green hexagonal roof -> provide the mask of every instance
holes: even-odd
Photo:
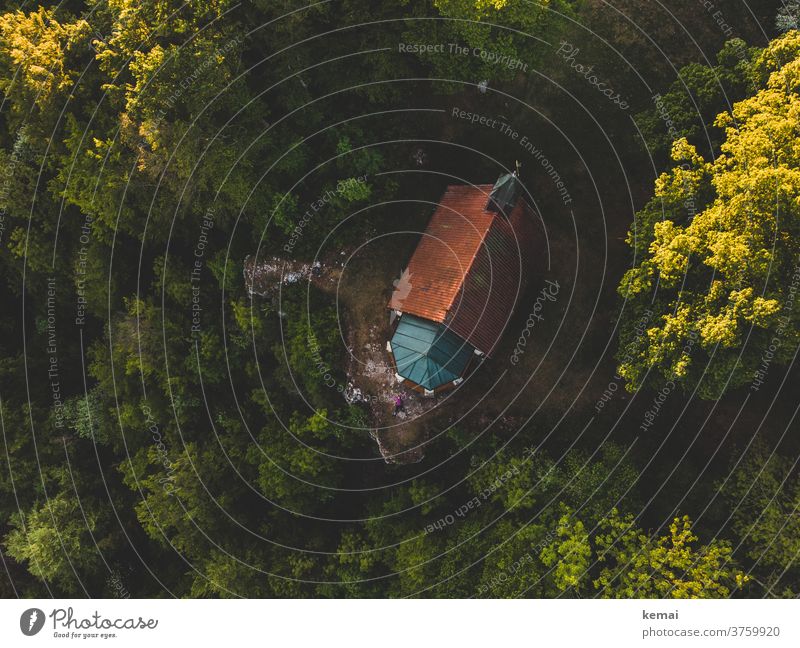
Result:
[[[392,352],[394,356],[398,374],[426,389],[431,390],[462,377],[468,363],[474,352],[474,348],[444,325],[404,313],[391,340]]]

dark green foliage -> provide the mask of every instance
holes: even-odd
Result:
[[[667,91],[652,98],[655,106],[637,115],[636,119],[649,152],[654,156],[660,167],[667,162],[673,141],[685,137],[707,156],[716,156],[724,136],[723,130],[713,124],[719,112],[730,111],[734,103],[744,98],[752,87],[751,62],[757,50],[749,47],[740,39],[734,39],[727,42],[717,56],[717,66],[710,66],[694,62],[680,69],[678,78],[672,83]]]
[[[9,577],[0,577],[0,596],[263,597],[527,597],[697,594],[697,582],[714,596],[743,591],[738,563],[752,566],[770,593],[796,595],[799,575],[789,565],[797,542],[769,543],[790,521],[798,497],[786,477],[795,473],[790,460],[756,454],[721,489],[729,508],[741,503],[729,526],[738,551],[703,528],[695,536],[682,516],[651,532],[629,515],[641,513],[639,469],[649,461],[621,430],[614,442],[578,439],[579,424],[564,423],[546,450],[538,445],[548,433],[538,419],[513,434],[492,428],[480,436],[466,423],[429,443],[425,465],[386,465],[367,432],[373,423],[367,405],[345,401],[348,363],[359,360],[335,274],[354,247],[388,233],[416,231],[446,183],[484,179],[497,171],[496,162],[464,151],[483,137],[501,164],[511,164],[522,152],[506,136],[454,122],[447,113],[455,104],[491,115],[523,115],[505,93],[532,101],[554,97],[536,73],[562,81],[570,69],[548,57],[560,37],[586,38],[575,20],[591,20],[601,3],[578,0],[327,2],[120,0],[3,9],[0,19],[0,128],[2,316],[0,320],[0,552]],[[731,40],[712,67],[688,64],[662,98],[679,134],[715,149],[721,140],[712,118],[749,90],[751,49]],[[301,267],[322,257],[331,277],[282,283],[268,296],[248,295],[243,279],[244,259],[288,256]],[[645,254],[665,213],[679,223],[680,201],[651,202],[637,215],[635,252]],[[661,116],[648,110],[637,117],[650,148],[662,157],[669,142]],[[440,53],[401,52],[400,43],[442,43]],[[541,114],[569,113],[575,104],[560,94]],[[378,250],[402,267],[401,250],[392,239]],[[532,136],[542,123],[525,113],[517,127]],[[621,347],[636,353],[638,340],[625,327]],[[755,532],[747,522],[759,516],[765,521]],[[712,189],[698,180],[704,202]]]

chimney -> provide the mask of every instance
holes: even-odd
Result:
[[[501,175],[496,182],[491,192],[485,210],[502,214],[506,217],[509,217],[517,202],[521,192],[521,184],[519,180],[519,175],[520,163],[517,161],[515,170],[513,173]]]

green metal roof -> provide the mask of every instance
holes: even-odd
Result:
[[[487,204],[486,209],[490,211],[498,211],[508,216],[515,206],[520,195],[521,187],[517,174],[516,172],[508,174],[501,175],[493,187]]]
[[[443,325],[438,323],[408,314],[403,314],[391,341],[391,346],[399,375],[427,389],[431,390],[461,377],[474,351],[473,347]]]

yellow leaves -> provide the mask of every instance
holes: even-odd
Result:
[[[495,12],[501,11],[511,4],[520,4],[512,0],[437,0],[433,3],[444,15],[459,15],[472,18],[478,20],[485,17],[490,17]]]
[[[651,263],[646,262],[625,272],[618,288],[618,292],[622,297],[626,299],[635,295],[649,291],[652,287],[653,272]]]
[[[689,257],[696,249],[699,243],[698,239],[690,234],[684,229],[677,226],[671,221],[666,220],[655,224],[654,229],[655,238],[650,247],[652,259],[660,274],[661,281],[668,285],[673,284],[682,278],[688,269]]]
[[[676,162],[683,161],[687,162],[692,167],[699,168],[705,165],[705,160],[698,153],[695,146],[691,145],[686,138],[681,138],[673,143],[671,150],[671,159]]]
[[[724,282],[718,279],[713,281],[709,287],[707,296],[705,300],[706,306],[710,308],[716,305],[723,300],[727,298],[727,290]]]
[[[165,63],[166,53],[162,45],[156,45],[147,52],[136,51],[130,63],[129,68],[135,80],[135,84],[126,84],[127,111],[134,112],[140,101],[140,97],[147,96],[148,88],[151,83],[158,83],[156,76]],[[150,89],[151,95],[154,90]]]
[[[783,89],[787,92],[796,91],[800,80],[800,32],[793,29],[780,38],[771,41],[754,63],[754,71],[767,80],[768,87]]]
[[[733,116],[719,115],[716,124],[726,127],[726,141],[721,147],[726,156],[717,162],[717,171],[721,173],[727,170],[738,170],[745,174],[750,171],[776,167],[782,164],[796,164],[798,160],[798,123],[797,118],[800,113],[800,97],[794,94],[788,95],[781,91],[767,89],[734,105]]]
[[[729,296],[729,300],[732,308],[738,316],[748,318],[748,315],[752,315],[753,295],[753,288],[747,288],[731,292]]]
[[[122,71],[136,53],[154,47],[157,41],[162,41],[165,35],[196,35],[202,28],[221,16],[234,4],[231,0],[198,0],[188,3],[169,0],[108,0],[109,13],[113,16],[113,25],[107,36],[106,41],[97,43],[97,58],[103,70],[111,77]]]
[[[730,595],[730,585],[742,586],[748,580],[731,558],[732,551],[728,543],[712,540],[709,544],[697,546],[698,537],[692,532],[692,523],[688,516],[673,518],[667,535],[651,538],[643,535],[634,527],[632,516],[621,516],[614,510],[609,518],[601,522],[601,531],[597,534],[598,560],[603,566],[599,579],[595,581],[595,586],[602,590],[601,597],[707,598],[724,597]]]
[[[553,578],[556,585],[560,590],[579,587],[584,579],[590,563],[591,553],[591,548],[588,535],[582,522],[574,518],[574,513],[570,509],[559,519],[557,531],[558,540],[542,550],[540,557],[545,566],[554,566]]]
[[[753,288],[749,287],[733,291],[725,298],[724,294],[725,290],[723,282],[715,280],[706,300],[708,314],[699,322],[701,339],[704,345],[711,346],[719,344],[725,347],[735,347],[740,341],[740,334],[747,324],[765,328],[772,324],[781,308],[779,300],[755,296]],[[716,309],[713,302],[717,302]]]
[[[745,235],[728,231],[716,232],[708,246],[709,255],[704,259],[704,263],[708,266],[715,269],[729,277],[737,276],[741,268],[746,266],[750,252]]]
[[[763,327],[769,326],[781,309],[780,301],[773,299],[766,299],[762,297],[758,297],[753,301],[751,321],[756,325]]]
[[[767,327],[774,322],[774,318],[781,311],[781,305],[778,300],[755,296],[753,288],[747,288],[740,290],[731,292],[729,298],[730,304],[736,316],[757,326]]]
[[[682,377],[681,368],[685,371],[689,367],[691,346],[689,342],[693,334],[693,327],[696,317],[691,307],[687,304],[678,304],[674,312],[662,315],[662,325],[650,327],[647,331],[648,348],[647,365],[661,367],[670,378]]]
[[[685,140],[675,141],[671,155],[677,163],[655,183],[655,197],[638,214],[628,242],[635,254],[635,265],[623,277],[618,292],[634,304],[634,312],[646,308],[654,310],[651,327],[635,355],[627,354],[618,371],[636,390],[652,375],[654,384],[664,378],[695,387],[703,398],[718,398],[725,390],[749,383],[762,361],[763,350],[774,336],[787,341],[800,339],[796,302],[790,285],[800,240],[800,34],[797,30],[771,43],[757,61],[755,75],[760,88],[715,121],[727,134],[719,156],[709,165]],[[622,339],[630,339],[635,322],[628,317]]]
[[[67,55],[78,45],[85,45],[90,33],[90,27],[85,20],[62,24],[55,20],[55,11],[40,7],[38,11],[26,14],[19,10],[0,15],[0,58],[11,73],[3,76],[8,80],[2,83],[8,93],[15,83],[21,84],[21,91],[40,107],[48,103],[54,95],[70,88],[74,81],[65,62]]]
[[[664,173],[655,182],[655,195],[667,201],[675,203],[688,203],[690,199],[704,183],[712,167],[697,153],[696,148],[688,143],[686,139],[682,138],[673,144],[671,155],[672,159],[682,163],[669,171]]]
[[[738,340],[737,331],[737,322],[731,310],[725,310],[720,313],[715,315],[709,314],[700,321],[700,333],[702,341],[706,346],[713,346],[719,344],[725,347],[733,347]]]
[[[133,76],[141,82],[146,83],[157,70],[157,69],[163,65],[165,58],[165,49],[159,44],[157,44],[147,51],[136,51],[130,64],[129,68]]]
[[[490,7],[498,11],[502,9],[507,6],[509,0],[476,0],[475,4],[476,8],[483,9]]]

